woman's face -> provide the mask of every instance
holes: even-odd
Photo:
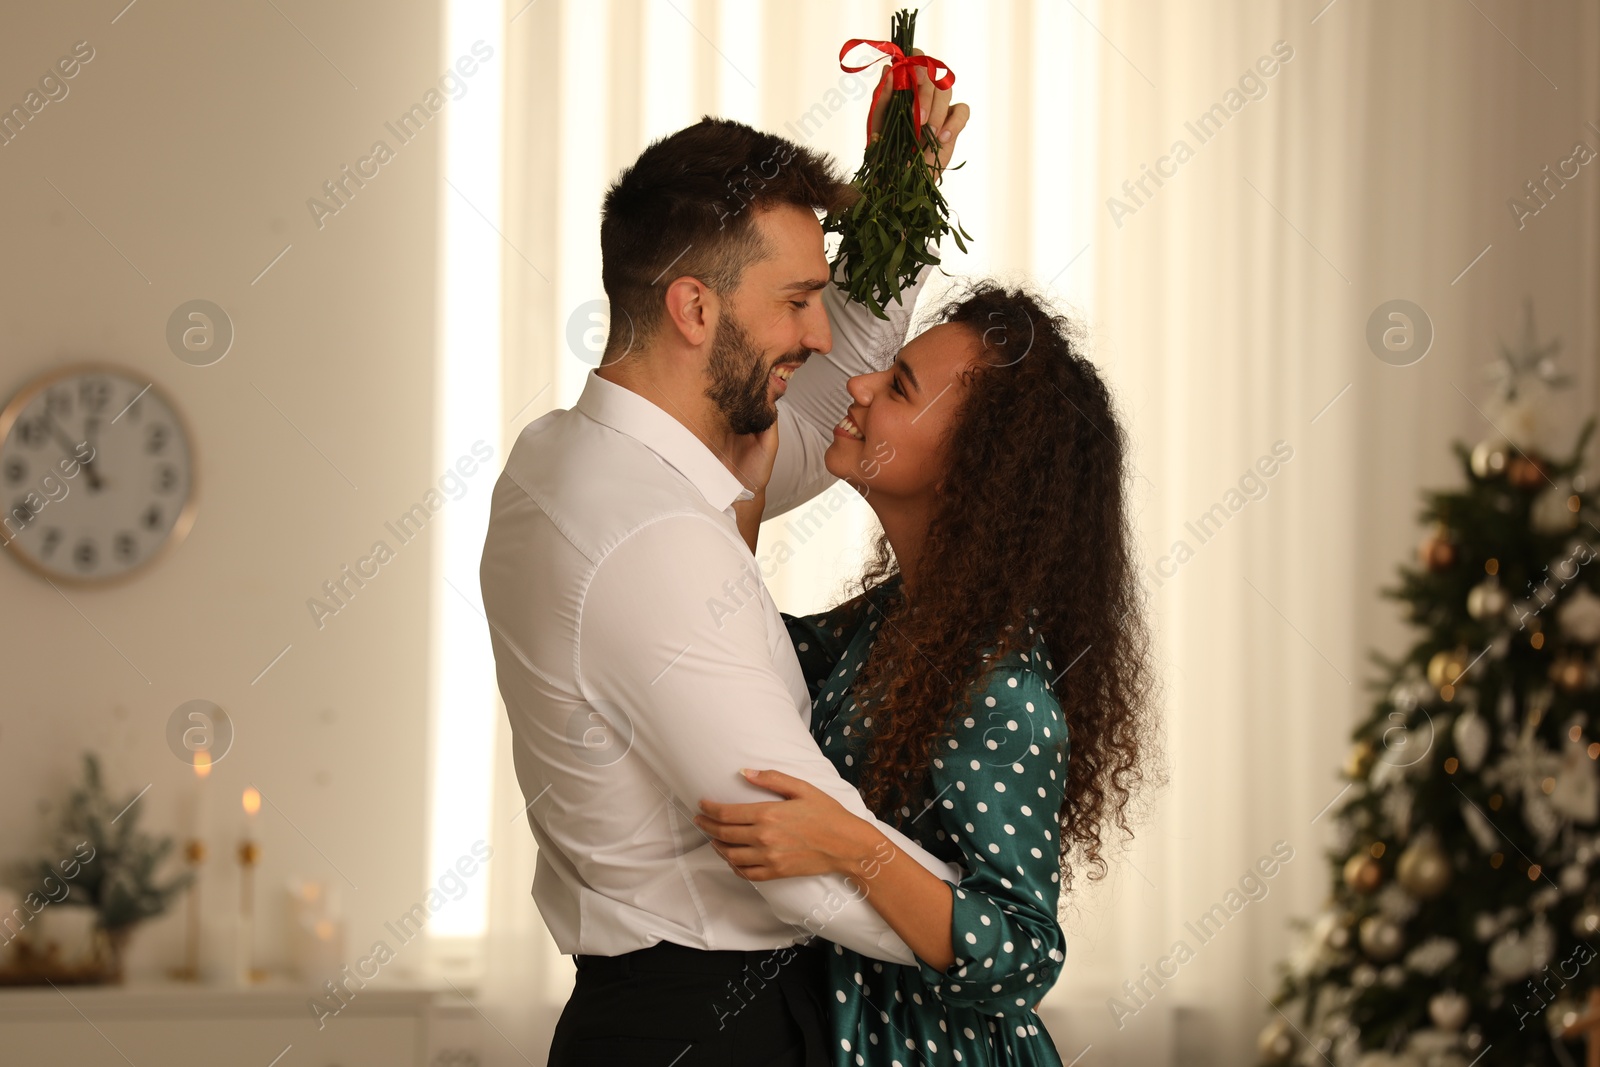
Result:
[[[857,487],[869,500],[877,493],[900,498],[932,497],[945,471],[944,442],[965,398],[967,386],[961,375],[982,355],[978,338],[965,325],[944,323],[927,330],[902,349],[893,365],[883,371],[852,377],[846,385],[853,402],[835,429],[833,441],[824,454],[827,471]]]

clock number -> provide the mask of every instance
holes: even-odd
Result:
[[[41,547],[40,557],[49,557],[62,541],[62,532],[60,528],[50,527],[46,530]]]
[[[46,412],[50,415],[60,417],[70,417],[72,409],[72,397],[68,388],[50,390],[46,395],[45,402]]]
[[[93,542],[86,539],[79,542],[73,553],[73,559],[80,570],[86,571],[94,568],[97,561],[97,551]]]
[[[49,439],[49,427],[44,417],[32,419],[20,419],[18,423],[18,437],[24,445],[34,448],[42,447]]]
[[[171,464],[163,464],[160,468],[156,483],[157,492],[170,493],[177,487],[178,480],[176,470]]]
[[[125,563],[133,561],[137,555],[137,541],[132,533],[125,531],[120,531],[115,540],[115,552],[118,558]]]
[[[15,526],[19,534],[26,531],[35,516],[35,514],[24,498],[16,501],[5,518],[5,523],[8,527]]]
[[[7,461],[5,469],[6,478],[9,483],[14,484],[21,482],[26,477],[27,469],[27,463],[20,457],[12,457]]]
[[[148,453],[158,454],[165,448],[168,438],[168,428],[160,424],[152,424],[147,435],[146,449]]]
[[[162,512],[159,505],[152,504],[145,513],[144,518],[144,522],[146,527],[151,530],[160,530],[162,523]]]
[[[103,379],[86,378],[79,383],[79,401],[84,410],[90,412],[102,412],[111,399],[111,388],[110,383]]]

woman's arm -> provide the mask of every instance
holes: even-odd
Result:
[[[753,555],[756,551],[759,529],[766,503],[766,489],[771,478],[778,450],[780,430],[777,421],[760,433],[733,435],[731,454],[725,456],[725,463],[753,496],[748,500],[736,500],[733,505],[738,530]]]
[[[768,772],[746,778],[791,799],[743,805],[701,805],[712,818],[695,820],[715,840],[726,862],[752,880],[839,871],[867,884],[866,900],[917,955],[925,982],[943,1001],[1002,1016],[1035,1004],[1056,981],[1064,964],[1065,938],[1055,915],[1060,886],[1057,813],[1066,782],[1068,748],[1064,715],[1047,682],[1025,658],[997,668],[930,767],[929,789],[937,801],[914,818],[929,820],[961,850],[964,873],[936,904],[929,885],[862,830],[828,809],[831,799],[801,780]],[[1035,653],[1052,670],[1047,653]]]
[[[826,873],[843,874],[861,884],[864,897],[921,960],[943,972],[956,958],[951,939],[952,885],[913,862],[907,862],[893,842],[874,825],[851,814],[821,790],[800,779],[774,770],[744,771],[749,781],[786,797],[786,801],[749,804],[721,804],[704,800],[696,824],[712,837],[718,852],[743,876],[752,881]]]
[[[856,827],[844,830],[843,836],[854,842],[855,864],[852,873],[863,882],[867,900],[918,957],[936,970],[945,971],[956,959],[951,937],[953,886],[915,863],[905,863],[898,848],[874,825],[850,816]],[[759,777],[750,779],[759,785],[767,784]]]

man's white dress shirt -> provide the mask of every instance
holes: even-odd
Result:
[[[810,702],[797,658],[752,554],[738,532],[731,503],[750,494],[715,454],[665,409],[591,372],[574,408],[547,413],[521,430],[494,490],[480,577],[499,685],[512,728],[515,764],[539,852],[532,894],[562,953],[617,955],[665,940],[701,949],[780,949],[813,933],[879,959],[914,965],[913,953],[864,899],[863,882],[835,875],[748,882],[733,872],[691,820],[702,797],[735,803],[779,799],[742,778],[740,768],[775,768],[817,785],[862,819],[874,817],[809,735]],[[780,398],[780,450],[768,491],[770,516],[801,503],[831,483],[821,458],[848,403],[843,379],[884,365],[903,342],[915,290],[886,324],[830,287],[824,293],[835,340],[829,355],[811,355]],[[884,826],[904,856],[954,883],[961,873]]]

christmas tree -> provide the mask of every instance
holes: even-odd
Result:
[[[1328,811],[1336,818],[1335,847],[1327,851],[1333,889],[1318,917],[1296,921],[1302,942],[1284,965],[1271,1019],[1259,1037],[1260,1063],[1352,1067],[1466,1067],[1470,1064],[1569,1065],[1583,1052],[1559,1036],[1600,982],[1600,897],[1591,889],[1590,866],[1600,861],[1600,716],[1600,511],[1586,492],[1581,457],[1596,420],[1586,420],[1566,460],[1553,458],[1551,399],[1568,380],[1555,369],[1556,344],[1536,343],[1530,305],[1524,342],[1495,363],[1499,388],[1485,412],[1494,434],[1474,447],[1454,443],[1466,485],[1458,490],[1424,492],[1420,555],[1382,595],[1403,602],[1420,634],[1403,658],[1371,654],[1379,672],[1371,714],[1355,729],[1343,774],[1348,783]]]

